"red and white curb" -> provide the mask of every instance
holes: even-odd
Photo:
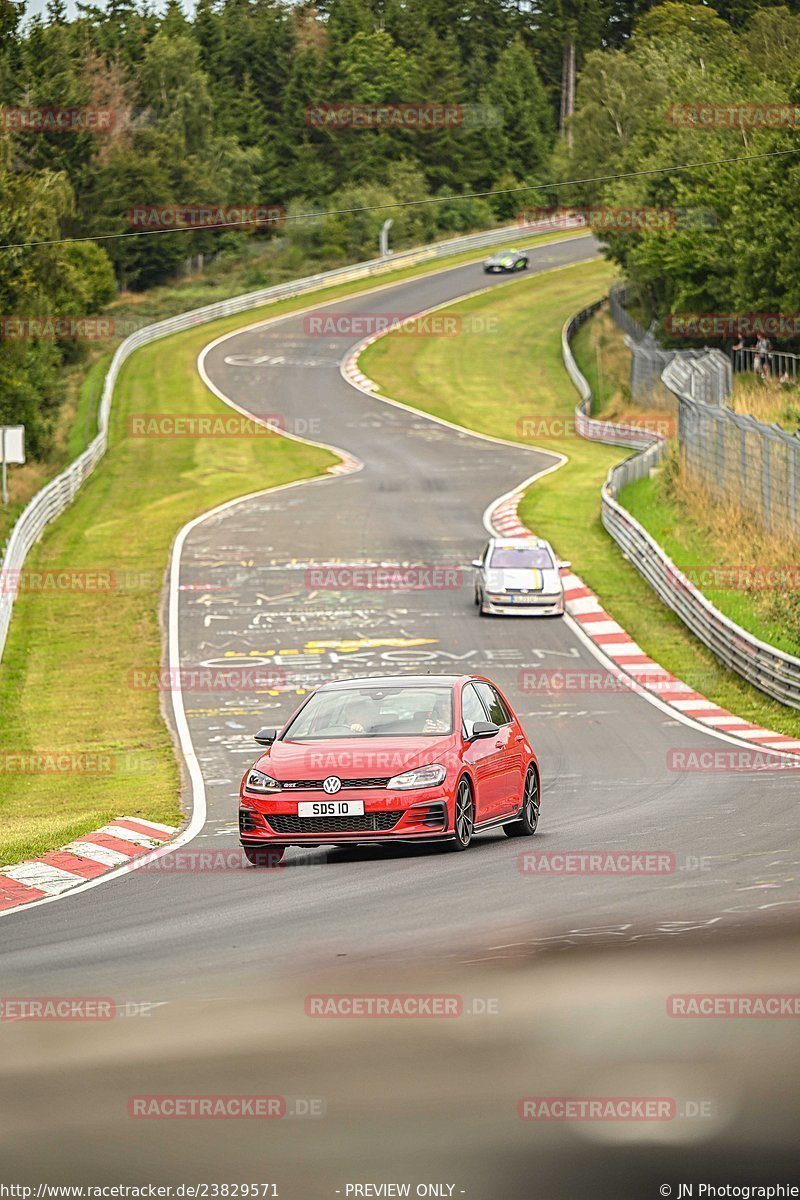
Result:
[[[138,857],[167,843],[177,833],[177,828],[138,818],[119,818],[92,833],[85,834],[57,850],[19,864],[0,867],[0,912],[48,897],[58,896],[81,884],[131,862]]]
[[[387,334],[388,330],[382,330],[366,338],[350,351],[342,364],[341,373],[346,379],[364,391],[373,392],[378,391],[378,385],[360,370],[358,363],[359,356],[366,348]]]
[[[793,753],[800,753],[800,740],[768,730],[744,720],[711,701],[666,670],[644,653],[625,630],[603,608],[599,600],[577,575],[566,569],[562,574],[567,612],[577,623],[584,634],[616,667],[632,679],[632,690],[649,693],[699,724],[765,749]],[[490,514],[490,521],[499,535],[506,537],[531,537],[531,531],[520,521],[517,510],[522,494],[517,492],[500,500]]]

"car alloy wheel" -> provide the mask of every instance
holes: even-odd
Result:
[[[523,794],[521,810],[521,818],[503,827],[507,836],[512,837],[530,836],[534,835],[538,827],[540,798],[538,774],[532,764],[527,772]]]
[[[454,848],[460,850],[466,850],[470,845],[474,830],[475,810],[471,787],[467,779],[462,778],[458,786],[455,802],[455,819],[454,824],[455,840],[453,844]]]

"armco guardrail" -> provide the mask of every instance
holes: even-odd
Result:
[[[227,316],[248,311],[269,302],[298,296],[329,284],[343,283],[386,273],[404,265],[408,266],[524,238],[532,232],[544,232],[553,227],[551,222],[543,222],[526,228],[514,225],[435,243],[281,284],[212,304],[142,328],[125,339],[117,348],[105,378],[98,419],[98,433],[90,445],[73,463],[35,495],[21,514],[10,533],[0,567],[0,659],[5,645],[19,575],[29,551],[47,525],[67,507],[106,450],[108,421],[114,388],[121,366],[135,350],[160,338]]]
[[[605,527],[625,555],[665,604],[677,614],[695,636],[708,647],[722,663],[771,697],[791,707],[800,708],[800,660],[761,641],[725,616],[679,571],[658,544],[616,499],[616,491],[621,485],[616,468],[611,471],[602,495],[602,520]]]
[[[617,495],[629,483],[646,476],[663,455],[664,443],[659,437],[610,471],[601,494],[601,517],[603,525],[623,553],[665,604],[676,613],[693,634],[726,666],[771,697],[791,707],[800,708],[800,659],[762,642],[717,610],[676,566],[652,537],[619,502]],[[562,333],[562,349],[565,365],[581,397],[577,411],[587,420],[586,413],[591,402],[591,389],[576,364],[569,343],[572,334],[600,305],[595,304],[577,314],[567,322]],[[609,437],[601,439],[619,445],[617,438]]]
[[[581,310],[567,321],[562,330],[562,360],[581,398],[575,412],[576,433],[589,440],[641,449],[653,447],[658,456],[650,460],[651,464],[659,459],[663,451],[664,437],[656,431],[645,430],[634,425],[604,421],[591,417],[592,392],[588,382],[578,368],[571,350],[571,339],[577,331],[606,301],[600,300]]]

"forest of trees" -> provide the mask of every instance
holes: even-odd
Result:
[[[640,0],[322,0],[318,5],[277,0],[200,0],[192,13],[173,0],[159,13],[142,0],[109,0],[103,7],[79,2],[77,19],[68,18],[63,0],[49,0],[44,18],[23,19],[23,3],[0,0],[0,107],[113,110],[113,126],[105,132],[34,132],[0,120],[0,245],[90,236],[99,240],[0,250],[0,315],[96,313],[122,288],[138,290],[169,280],[189,254],[238,251],[249,239],[281,237],[302,247],[308,261],[337,262],[374,254],[384,204],[509,189],[793,146],[798,130],[698,130],[671,127],[664,116],[669,104],[716,101],[790,101],[800,99],[800,17],[787,7],[765,7],[748,0],[720,0],[716,6]],[[716,214],[714,227],[609,235],[609,251],[626,269],[651,312],[698,310],[798,311],[800,231],[792,203],[800,171],[797,158],[786,157],[613,182],[393,209],[392,244],[399,246],[511,219],[527,204],[599,202],[700,207]],[[33,454],[44,451],[51,412],[59,400],[59,367],[79,350],[67,343],[0,338],[0,421],[25,421]],[[282,204],[289,214],[372,207],[372,211],[288,223],[282,230],[169,232],[153,237],[106,238],[129,231],[128,211],[133,205]],[[473,119],[434,130],[329,128],[308,120],[310,106],[337,102],[459,105]]]

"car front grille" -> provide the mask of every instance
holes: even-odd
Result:
[[[403,815],[403,810],[366,813],[362,816],[336,816],[303,818],[290,814],[270,814],[265,817],[276,834],[318,834],[372,832],[386,831],[393,828]]]
[[[390,777],[367,777],[355,779],[341,779],[341,790],[352,790],[360,788],[386,788]],[[324,779],[314,780],[295,780],[283,781],[281,785],[282,790],[322,791]]]

